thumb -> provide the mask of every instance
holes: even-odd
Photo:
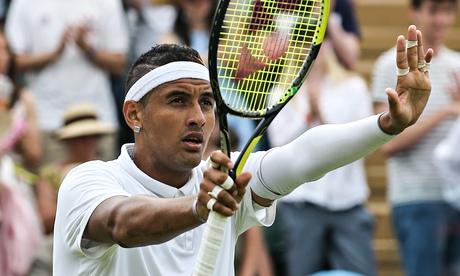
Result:
[[[245,171],[238,175],[236,181],[236,185],[240,187],[246,187],[252,177],[252,176],[251,172],[247,171]]]
[[[385,91],[388,97],[388,101],[390,109],[391,110],[399,107],[399,98],[397,92],[392,88],[386,88]]]
[[[237,201],[237,202],[241,202],[241,201],[243,197],[246,192],[246,188],[249,182],[252,177],[252,175],[249,171],[245,171],[236,177],[235,183],[237,187],[237,190],[235,195],[234,196]]]

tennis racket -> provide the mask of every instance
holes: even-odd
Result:
[[[209,68],[212,89],[215,97],[220,130],[221,150],[230,157],[230,144],[227,115],[231,115],[260,121],[249,140],[245,145],[235,163],[234,169],[227,172],[234,178],[240,174],[247,159],[274,118],[296,93],[304,81],[316,58],[325,34],[329,11],[329,0],[220,0],[212,28],[209,47]],[[197,276],[212,275],[226,224],[226,217],[211,211],[208,218],[194,273]]]

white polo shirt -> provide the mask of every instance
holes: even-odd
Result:
[[[132,248],[123,248],[117,245],[109,244],[95,244],[81,238],[91,215],[99,204],[110,197],[121,195],[127,196],[142,194],[163,198],[171,198],[194,194],[199,191],[199,184],[203,177],[203,172],[208,166],[204,161],[192,171],[192,177],[182,188],[176,189],[151,178],[138,169],[127,153],[133,148],[133,144],[129,144],[122,147],[121,154],[118,159],[110,162],[94,161],[86,163],[77,167],[70,172],[61,185],[58,198],[58,208],[55,225],[54,248],[54,275],[108,275],[112,276],[141,275],[191,275],[195,265],[204,230],[205,224],[186,232],[167,242],[161,244]],[[271,207],[254,212],[252,202],[251,193],[247,192],[235,215],[227,220],[227,225],[215,269],[215,275],[234,275],[234,254],[237,237],[249,228],[255,225],[269,225],[274,222],[275,212],[275,203]],[[256,154],[251,157],[253,166],[260,163],[254,160],[262,158],[263,154]]]
[[[59,46],[65,31],[69,26],[75,27],[84,23],[90,28],[87,39],[94,49],[101,49],[108,52],[127,54],[129,47],[129,40],[127,24],[121,1],[115,0],[16,0],[11,3],[5,28],[5,32],[14,53],[25,55],[40,55],[55,51]],[[117,115],[114,98],[111,91],[109,72],[93,64],[78,47],[71,38],[60,57],[39,70],[30,70],[25,73],[25,83],[35,94],[39,126],[42,131],[53,131],[60,127],[62,123],[61,119],[67,106],[73,103],[82,101],[91,102],[97,104],[98,118],[105,122],[114,126],[118,125]]]

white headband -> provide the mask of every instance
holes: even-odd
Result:
[[[131,100],[138,102],[139,100],[153,89],[165,83],[184,78],[200,79],[203,80],[210,81],[209,76],[209,71],[205,66],[195,62],[185,61],[179,61],[177,62],[172,62],[154,69],[143,76],[131,87],[126,95],[124,102]]]

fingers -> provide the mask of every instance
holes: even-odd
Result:
[[[412,70],[418,69],[419,56],[418,53],[418,47],[419,43],[418,38],[418,34],[422,34],[418,31],[414,25],[410,25],[408,29],[408,34],[406,43],[407,51],[407,59],[409,68]]]
[[[221,170],[222,166],[229,169],[233,167],[233,163],[231,161],[226,155],[219,151],[211,153],[208,163],[212,166],[204,172],[204,177],[201,183],[198,197],[200,204],[208,209],[219,213],[225,216],[232,216],[239,207],[238,203],[241,201],[246,191],[246,187],[252,175],[248,172],[241,173],[234,181],[227,173]]]
[[[228,169],[233,169],[233,164],[228,156],[223,153],[224,152],[219,151],[215,151],[211,153],[207,160],[208,164],[214,168],[216,169],[220,169],[222,166]]]
[[[432,58],[434,54],[433,49],[429,48],[431,49],[428,49],[425,55],[425,60],[427,63],[431,62]]]
[[[408,65],[406,53],[406,41],[404,36],[400,35],[397,39],[397,59],[396,57],[397,62],[398,76],[403,76],[407,74],[409,70],[408,69]]]
[[[423,42],[422,34],[418,29],[417,32],[417,36],[418,46],[417,50],[418,58],[418,64],[425,63],[424,51]],[[419,65],[418,67],[420,67]]]
[[[397,42],[397,56],[398,78],[395,89],[390,89],[386,91],[389,98],[390,107],[389,114],[391,120],[389,128],[393,130],[389,133],[399,133],[409,126],[414,124],[418,119],[422,113],[425,107],[431,92],[431,84],[428,71],[434,50],[430,49],[424,53],[424,48],[422,34],[413,24],[408,29],[407,38],[406,42],[403,36],[399,36]]]
[[[433,54],[432,48],[425,53],[424,51],[422,34],[414,25],[410,25],[408,29],[407,41],[402,35],[398,36],[397,41],[397,75],[401,77],[407,75],[410,70],[419,70],[426,73],[428,72]]]
[[[200,202],[209,210],[218,212],[226,216],[232,216],[238,208],[238,201],[234,197],[237,193],[235,188],[233,188],[233,180],[232,183],[232,190],[227,190],[221,187],[220,184],[225,182],[228,178],[227,174],[219,170],[213,169],[209,169],[204,172],[204,178],[200,186],[200,192],[198,197]]]

